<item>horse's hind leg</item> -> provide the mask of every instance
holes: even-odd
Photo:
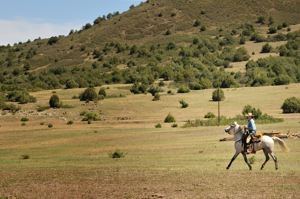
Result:
[[[268,161],[270,159],[268,153],[266,149],[263,149],[263,151],[265,155],[266,159],[264,163],[262,164],[261,169],[262,170],[263,169],[265,165]]]
[[[275,163],[275,169],[277,170],[278,169],[277,160],[277,159],[273,153],[272,151],[270,154],[269,152],[270,155],[273,159]]]

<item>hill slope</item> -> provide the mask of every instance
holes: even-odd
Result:
[[[205,44],[213,54],[218,49],[218,53],[222,52],[222,47],[217,47],[220,41],[210,41],[214,47],[207,46],[207,41],[214,37],[218,39],[235,31],[234,36],[235,41],[229,45],[237,45],[239,40],[237,36],[250,26],[258,30],[265,30],[268,26],[268,19],[271,15],[275,23],[271,25],[276,27],[284,22],[291,24],[300,23],[300,6],[298,2],[293,0],[280,1],[258,0],[237,2],[233,0],[204,0],[200,1],[192,0],[149,0],[121,14],[114,16],[108,20],[101,19],[92,26],[88,23],[79,31],[71,30],[69,36],[60,36],[42,40],[38,38],[34,41],[7,47],[3,46],[0,49],[0,74],[4,74],[0,78],[0,82],[6,85],[16,84],[33,90],[38,89],[48,89],[60,87],[64,87],[69,79],[74,79],[82,87],[86,87],[90,82],[97,86],[103,83],[122,82],[128,82],[124,80],[110,80],[103,75],[109,71],[114,71],[127,66],[130,60],[137,66],[146,65],[154,61],[156,65],[163,66],[170,63],[177,57],[180,48],[188,47],[196,37]],[[213,64],[217,59],[213,57],[201,62],[207,65]],[[166,51],[170,42],[176,44],[175,51]],[[255,23],[260,15],[266,19],[265,24]],[[80,78],[86,79],[87,83],[80,83]],[[135,44],[137,48],[136,51],[130,52]],[[287,29],[277,30],[284,34]],[[85,74],[77,73],[82,70]],[[41,76],[37,81],[36,76]],[[36,77],[25,77],[31,75]],[[9,77],[10,73],[14,77]],[[34,80],[38,82],[32,84]]]

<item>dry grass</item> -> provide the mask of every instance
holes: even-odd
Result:
[[[275,153],[278,159],[279,171],[275,171],[274,162],[270,160],[263,171],[258,170],[265,159],[262,152],[257,152],[253,170],[249,171],[241,156],[237,158],[229,171],[224,170],[234,154],[233,142],[219,142],[219,138],[230,137],[224,133],[224,127],[172,128],[170,124],[163,123],[165,116],[170,112],[174,115],[179,126],[189,119],[203,118],[208,111],[217,113],[217,103],[210,101],[212,90],[194,91],[188,94],[169,95],[165,92],[161,94],[161,100],[153,103],[151,94],[143,95],[134,95],[123,89],[124,85],[110,85],[106,91],[108,95],[122,93],[127,96],[120,98],[109,98],[97,103],[86,103],[71,99],[72,95],[76,95],[83,89],[61,90],[55,90],[61,99],[68,104],[77,105],[74,109],[49,109],[53,116],[26,116],[31,120],[21,127],[21,115],[1,116],[0,139],[0,197],[10,196],[18,198],[112,198],[238,198],[248,195],[257,198],[297,198],[299,193],[300,171],[299,163],[300,147],[298,139],[289,139],[285,140],[292,152],[288,153],[282,152],[279,145],[275,145]],[[230,89],[224,90],[226,99],[221,104],[221,115],[232,116],[240,113],[244,105],[249,104],[273,116],[285,118],[285,122],[278,124],[267,124],[258,126],[259,131],[269,132],[273,130],[285,133],[292,133],[299,132],[300,114],[282,114],[280,108],[285,98],[292,96],[300,97],[299,91],[299,83],[286,86]],[[79,113],[84,110],[101,112],[100,116],[106,120],[92,123],[82,122]],[[37,97],[39,103],[46,104],[51,95],[51,91],[44,91],[31,94]],[[110,159],[107,152],[112,152],[118,148],[126,154],[124,158],[118,159]],[[184,99],[190,106],[182,110],[179,100]],[[49,128],[45,125],[40,125],[41,121],[53,124],[53,128]],[[31,155],[29,159],[24,160],[20,157],[25,154]],[[74,125],[66,125],[69,119],[74,119]],[[163,128],[157,129],[153,126],[160,122]],[[33,109],[36,105],[27,105],[27,110]],[[256,187],[253,192],[251,187]],[[62,120],[63,116],[67,121]],[[67,114],[63,115],[66,110]]]

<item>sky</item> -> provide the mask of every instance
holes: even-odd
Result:
[[[121,13],[127,11],[131,5],[137,6],[145,0],[0,0],[0,45],[6,45],[8,44],[13,45],[14,43],[25,42],[29,39],[32,41],[38,38],[49,38],[53,36],[64,35],[68,35],[71,29],[78,30],[87,23],[93,24],[94,20],[98,17],[119,11]]]

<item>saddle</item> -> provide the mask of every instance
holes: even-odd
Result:
[[[244,152],[248,154],[254,154],[256,153],[254,145],[255,143],[259,143],[260,141],[261,136],[262,138],[263,133],[258,134],[255,136],[250,135],[250,137],[251,137],[249,141],[247,141],[247,139],[249,135],[248,131],[245,135],[244,133],[243,139],[242,137],[244,148]]]

